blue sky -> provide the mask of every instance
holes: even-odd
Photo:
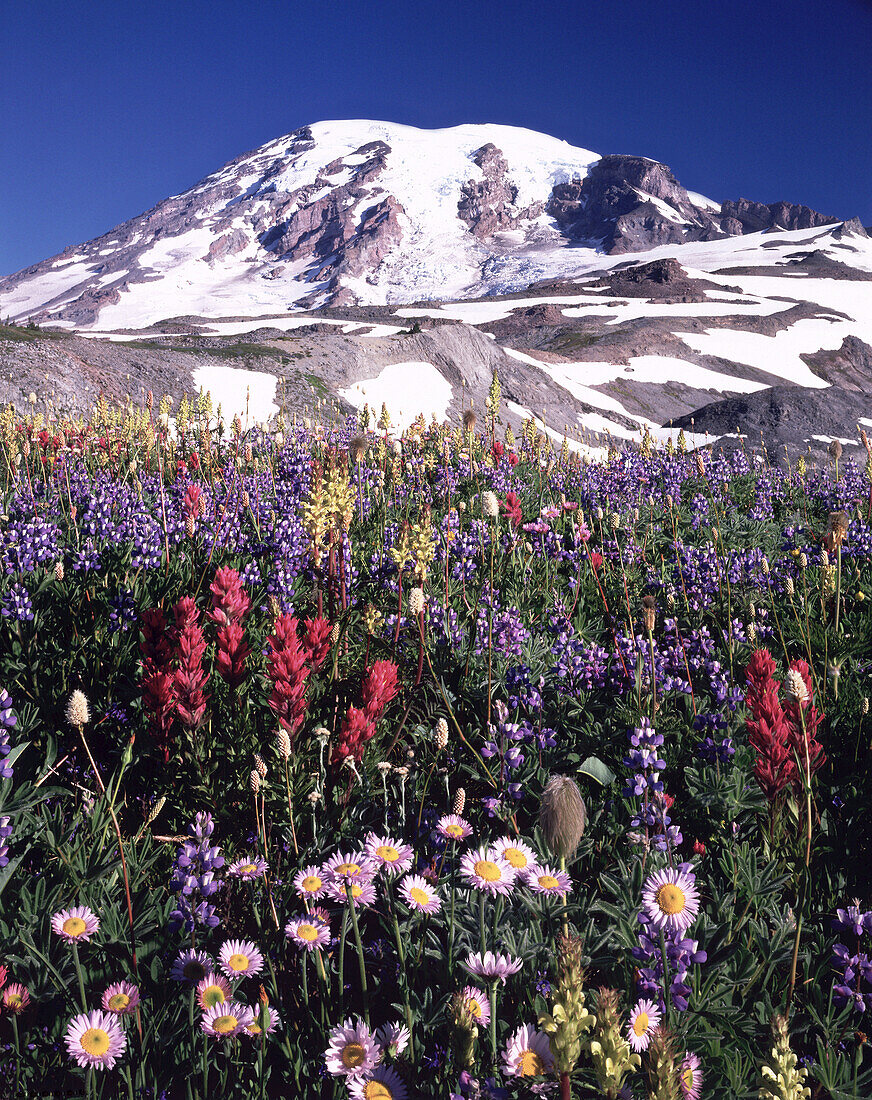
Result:
[[[240,153],[313,121],[340,118],[378,118],[426,127],[491,121],[529,127],[596,151],[642,154],[668,163],[685,186],[718,199],[743,196],[766,202],[786,198],[843,218],[855,215],[872,225],[872,4],[867,0],[612,1],[520,0],[403,0],[239,0],[126,2],[34,0],[6,13],[0,45],[0,93],[5,123],[0,167],[0,274],[14,271],[103,232],[194,183]]]

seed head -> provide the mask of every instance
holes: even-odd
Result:
[[[351,438],[348,447],[348,453],[350,462],[355,465],[364,457],[367,447],[367,442],[364,436],[356,435]]]
[[[466,795],[465,789],[461,787],[455,793],[452,810],[455,815],[462,815],[465,807]]]
[[[435,732],[435,740],[437,749],[441,751],[447,746],[449,734],[447,721],[444,717],[440,717],[437,722]]]
[[[807,687],[802,676],[797,670],[792,669],[788,671],[785,681],[785,695],[788,701],[803,704],[808,700],[809,696]]]
[[[499,516],[499,504],[498,499],[492,491],[488,490],[482,494],[482,504],[484,515],[490,518],[495,518]]]
[[[585,829],[587,817],[585,805],[578,785],[570,777],[557,775],[550,778],[543,794],[539,815],[539,823],[549,848],[554,855],[568,860],[575,852]]]
[[[277,731],[275,740],[276,744],[276,751],[281,759],[286,760],[290,758],[291,754],[291,745],[290,738],[286,730],[281,728]]]
[[[62,582],[64,578],[64,565],[62,560],[59,560],[54,567],[54,577],[57,582]]]
[[[260,789],[260,776],[256,768],[251,770],[250,774],[249,785],[251,790],[254,794],[258,794]]]
[[[75,728],[82,728],[90,722],[90,717],[88,701],[85,695],[82,691],[77,689],[73,691],[67,704],[66,711],[66,717],[69,724]]]
[[[652,633],[654,629],[656,614],[656,602],[654,596],[648,595],[642,599],[644,625],[647,632]]]
[[[258,754],[254,754],[254,761],[255,769],[261,778],[265,778],[267,774],[267,769],[262,757]]]
[[[841,458],[843,448],[841,442],[837,439],[833,439],[829,445],[828,450],[830,456],[837,461]]]
[[[410,591],[409,606],[410,614],[415,617],[419,615],[424,611],[425,602],[424,593],[422,587],[415,587]]]
[[[464,429],[468,432],[473,432],[475,428],[477,419],[475,412],[470,408],[463,413],[463,421]]]

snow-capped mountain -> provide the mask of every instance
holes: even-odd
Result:
[[[403,304],[516,292],[542,280],[574,277],[602,267],[604,257],[665,247],[672,253],[691,242],[712,242],[776,227],[793,231],[837,222],[806,208],[783,203],[767,206],[742,200],[721,204],[683,189],[666,166],[639,156],[601,156],[542,134],[510,126],[470,125],[431,131],[383,122],[342,120],[308,126],[237,158],[190,189],[97,238],[0,281],[0,316],[78,330],[139,329],[172,317],[253,317],[324,306]]]

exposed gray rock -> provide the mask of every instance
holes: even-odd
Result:
[[[482,181],[469,180],[461,189],[461,198],[458,204],[458,216],[468,224],[474,236],[483,239],[498,231],[512,228],[522,221],[538,217],[544,207],[543,201],[519,210],[516,205],[518,190],[507,177],[508,165],[500,150],[491,142],[476,150],[473,156],[474,163],[482,170],[484,177]]]

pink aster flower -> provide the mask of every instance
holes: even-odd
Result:
[[[27,989],[23,984],[12,982],[2,990],[2,1004],[9,1012],[15,1015],[19,1015],[29,1006],[31,998]]]
[[[517,873],[508,861],[499,856],[494,849],[482,847],[477,850],[471,850],[462,857],[460,864],[460,873],[473,888],[494,896],[498,894],[507,895],[513,888]]]
[[[503,1071],[506,1075],[523,1077],[544,1075],[552,1072],[554,1064],[547,1034],[539,1031],[530,1025],[521,1025],[509,1040],[503,1055]]]
[[[523,965],[522,959],[486,951],[483,956],[480,952],[475,954],[470,953],[461,965],[472,975],[488,981],[500,980],[504,985],[507,977],[518,973]]]
[[[537,894],[564,896],[572,890],[572,880],[566,872],[558,871],[545,864],[537,864],[529,869],[524,876],[526,883]]]
[[[493,845],[493,849],[498,855],[509,863],[516,873],[522,873],[536,864],[539,860],[532,849],[521,840],[505,837]]]
[[[264,1036],[272,1034],[281,1024],[280,1018],[276,1009],[270,1005],[264,991],[261,990],[260,1001],[252,1022],[245,1027],[243,1034],[255,1040],[260,1039]]]
[[[333,882],[342,885],[347,881],[368,881],[372,879],[378,870],[378,862],[364,851],[355,853],[338,853],[329,859],[323,866],[324,878],[327,883]]]
[[[349,1018],[343,1024],[332,1029],[329,1036],[330,1044],[325,1054],[325,1063],[328,1072],[335,1076],[344,1076],[349,1079],[369,1076],[381,1058],[381,1050],[369,1027],[360,1019],[354,1026]]]
[[[100,922],[92,910],[86,907],[76,907],[68,910],[63,910],[53,915],[51,919],[52,930],[62,938],[65,942],[70,944],[89,941],[91,936],[96,933],[99,928]]]
[[[464,839],[471,835],[473,831],[469,823],[458,815],[452,814],[441,817],[437,823],[436,830],[443,838],[452,841],[459,841]]]
[[[627,1036],[629,1042],[634,1051],[639,1053],[647,1049],[650,1043],[652,1032],[661,1024],[661,1011],[654,1001],[642,999],[635,1005],[630,1014]]]
[[[224,943],[219,952],[219,966],[226,976],[231,979],[256,975],[263,969],[264,962],[262,954],[251,941],[229,940]]]
[[[388,875],[392,875],[409,870],[413,862],[413,849],[409,845],[390,837],[379,837],[371,831],[365,839],[365,848],[368,855],[377,861],[379,868]]]
[[[249,1007],[234,1001],[228,1001],[219,1003],[204,1011],[201,1023],[201,1028],[204,1033],[214,1038],[225,1039],[234,1037],[239,1034],[253,1022],[254,1016],[253,1010]]]
[[[117,1017],[99,1010],[95,1010],[86,1014],[79,1014],[70,1021],[65,1034],[65,1040],[70,1056],[82,1068],[111,1069],[126,1049],[126,1039]]]
[[[110,984],[102,996],[102,1008],[106,1011],[118,1015],[128,1015],[133,1014],[140,1003],[140,995],[137,986],[127,981]]]
[[[472,986],[466,986],[462,992],[464,1006],[478,1025],[485,1026],[489,1024],[491,1015],[489,1000],[486,994]]]
[[[407,875],[400,884],[399,891],[405,901],[412,909],[429,914],[437,913],[441,908],[442,903],[435,888],[420,875]]]
[[[186,981],[195,984],[202,980],[206,975],[214,969],[214,961],[205,951],[188,950],[180,953],[174,963],[170,972],[170,978],[176,981],[182,982]]]
[[[328,946],[330,942],[330,932],[328,924],[319,917],[306,917],[293,920],[285,926],[285,932],[298,948],[308,951]]]
[[[296,892],[300,897],[313,899],[323,896],[326,890],[326,884],[324,876],[320,868],[316,866],[312,866],[302,869],[293,879]]]
[[[371,881],[362,880],[349,882],[350,891],[353,903],[356,908],[369,906],[375,903],[377,896],[376,888]],[[345,882],[341,881],[335,881],[328,884],[327,889],[328,896],[339,903],[347,903],[348,897]]]
[[[266,861],[257,857],[238,859],[227,868],[227,874],[245,880],[251,880],[262,877],[268,869],[268,865]]]
[[[699,894],[695,884],[695,878],[690,871],[681,869],[689,865],[683,865],[675,869],[667,868],[652,873],[644,884],[642,898],[644,911],[656,927],[683,932],[687,930],[699,913]]]
[[[699,1100],[701,1093],[703,1081],[700,1058],[696,1054],[686,1051],[679,1074],[679,1084],[683,1100]]]
[[[384,1052],[390,1053],[393,1058],[402,1053],[407,1048],[410,1041],[410,1032],[408,1027],[397,1022],[383,1024],[376,1030],[375,1039]]]
[[[352,1100],[368,1100],[377,1096],[381,1100],[407,1100],[408,1092],[406,1085],[396,1070],[388,1066],[378,1066],[365,1077],[358,1077],[349,1079],[348,1084],[349,1095]]]
[[[196,986],[196,1001],[204,1011],[231,1000],[231,987],[226,978],[222,975],[210,972]]]

